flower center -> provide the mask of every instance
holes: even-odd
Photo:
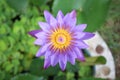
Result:
[[[53,47],[57,49],[61,49],[66,48],[70,45],[71,37],[70,33],[66,30],[64,29],[58,29],[55,31],[53,31],[51,36],[50,36],[52,44],[53,42]]]

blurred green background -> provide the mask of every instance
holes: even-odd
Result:
[[[116,77],[119,78],[120,72],[120,54],[119,50],[120,46],[120,0],[68,0],[0,0],[0,80],[87,80],[104,80],[102,79],[93,78],[93,67],[89,66],[81,66],[78,61],[73,67],[72,65],[68,63],[66,69],[63,73],[59,68],[57,64],[57,67],[51,67],[45,70],[43,68],[43,57],[39,58],[35,58],[35,55],[39,47],[33,44],[35,39],[28,35],[28,31],[39,29],[38,22],[41,21],[45,21],[44,18],[43,14],[44,10],[47,10],[51,12],[55,17],[58,11],[58,10],[62,10],[64,14],[74,9],[77,11],[77,24],[83,23],[87,23],[88,25],[88,29],[87,27],[86,31],[94,32],[95,31],[99,31],[102,36],[105,40],[112,52],[115,59],[116,67]]]

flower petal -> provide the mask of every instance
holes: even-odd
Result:
[[[51,63],[51,53],[48,49],[48,52],[47,50],[45,54],[45,58],[44,67],[45,69],[49,67]]]
[[[66,15],[63,20],[64,20],[64,22],[66,26],[67,27],[71,27],[71,30],[74,26],[75,28],[76,22],[76,13],[74,9],[71,13],[66,14]]]
[[[44,45],[45,44],[47,39],[46,38],[46,33],[42,31],[40,32],[39,32],[36,34],[35,35],[37,38],[35,42],[34,43],[34,44],[39,45]]]
[[[75,27],[74,28],[75,31],[80,31],[80,32],[84,30],[87,26],[87,24],[82,24],[78,25]]]
[[[36,54],[36,57],[39,57],[44,55],[46,53],[41,53],[41,49],[40,48]]]
[[[64,71],[66,67],[67,62],[67,58],[65,54],[65,56],[60,54],[59,57],[59,62],[60,68]]]
[[[34,35],[38,38],[46,38],[46,34],[45,36],[46,33],[43,31],[37,33]]]
[[[45,44],[45,45],[41,47],[41,53],[43,53],[48,50],[50,45],[52,44],[50,43],[49,43]]]
[[[83,54],[81,50],[80,50],[76,47],[75,46],[74,50],[77,56],[77,59],[81,61],[85,61],[84,55]]]
[[[74,52],[71,52],[67,53],[67,59],[70,63],[74,65],[75,63],[76,54]]]
[[[49,58],[50,56],[51,58],[51,54],[52,55],[50,51],[48,51],[50,50],[46,51],[45,55],[45,59]]]
[[[74,10],[70,13],[70,17],[74,19],[76,18],[76,11]]]
[[[44,12],[44,16],[47,22],[50,23],[50,17],[52,16],[53,17],[51,13],[49,13],[46,9]]]
[[[51,17],[50,22],[50,26],[54,29],[56,29],[57,25],[58,27],[57,20],[56,19]]]
[[[36,39],[34,43],[34,44],[39,45],[44,45],[46,41],[44,40],[46,39],[41,39],[43,38],[39,39],[41,38],[37,39]]]
[[[48,24],[44,22],[40,22],[38,23],[41,28],[43,31],[47,31],[48,32],[50,27],[49,24]]]
[[[35,30],[28,32],[28,34],[36,38],[38,38],[34,35],[36,34],[42,31],[40,30]]]
[[[83,32],[85,33],[84,37],[80,38],[83,40],[89,39],[95,36],[95,34],[87,32]]]
[[[45,18],[46,20],[52,28],[58,27],[57,26],[57,21],[49,12],[45,10],[44,13]]]
[[[64,23],[63,20],[63,14],[60,10],[57,15],[57,20],[60,25],[58,26],[62,27]]]
[[[73,37],[73,38],[80,39],[85,36],[85,33],[83,32],[79,32],[78,31],[74,32],[75,35]]]
[[[46,58],[44,61],[44,69],[48,68],[50,65],[51,58],[50,60],[50,58]]]
[[[72,64],[74,65],[75,64],[75,60],[77,57],[77,56],[74,51],[74,46],[70,46],[66,51],[67,55],[67,61],[68,61]]]
[[[58,15],[62,17],[63,19],[64,15],[61,10],[59,10],[57,16],[58,18]]]
[[[58,54],[57,53],[53,53],[55,54],[51,56],[51,65],[54,66],[58,63],[59,59],[58,61]]]
[[[88,48],[88,45],[84,42],[81,40],[75,40],[74,43],[73,47],[74,46],[79,47],[81,49]]]

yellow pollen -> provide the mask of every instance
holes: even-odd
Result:
[[[59,50],[67,48],[69,46],[71,42],[71,36],[69,32],[67,30],[63,29],[58,29],[55,31],[53,31],[50,37],[51,42],[53,43],[53,47],[56,49],[61,49]]]

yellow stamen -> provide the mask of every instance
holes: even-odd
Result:
[[[50,37],[51,42],[53,43],[53,47],[56,49],[61,49],[59,50],[67,48],[70,44],[71,40],[71,36],[69,32],[67,30],[63,29],[58,29],[55,31],[53,31]]]

